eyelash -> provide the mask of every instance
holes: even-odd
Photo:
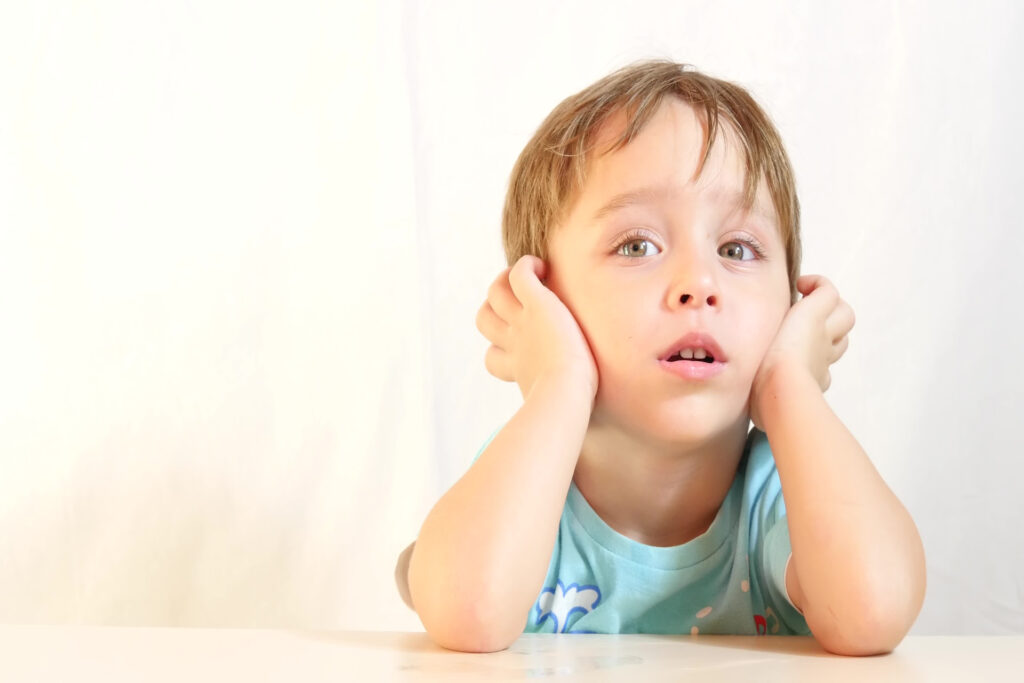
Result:
[[[631,242],[641,240],[654,242],[649,234],[641,230],[634,230],[626,235],[614,246],[613,251],[616,255],[620,255],[618,252],[623,246]],[[765,258],[765,251],[760,242],[751,236],[741,239],[733,239],[726,243],[736,242],[748,246],[755,254],[760,259]],[[633,257],[623,257],[626,258],[635,258]]]

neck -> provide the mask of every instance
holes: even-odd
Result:
[[[664,441],[624,430],[611,424],[590,423],[573,478],[580,492],[598,515],[615,531],[644,544],[663,547],[680,545],[703,534],[714,520],[732,484],[743,450],[749,424],[746,415],[734,425],[709,439],[696,442]]]

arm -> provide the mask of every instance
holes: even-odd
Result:
[[[566,380],[536,383],[523,406],[491,442],[474,465],[436,504],[423,524],[409,566],[409,584],[415,609],[432,639],[451,650],[492,651],[505,648],[522,633],[531,608],[541,590],[554,547],[561,513],[589,420],[592,397],[582,382]]]
[[[456,650],[491,651],[505,648],[522,633],[531,608],[542,587],[557,536],[558,523],[588,425],[597,387],[597,368],[581,330],[565,304],[541,282],[548,268],[538,257],[524,256],[495,280],[477,318],[477,327],[492,344],[484,359],[489,372],[502,379],[519,383],[525,404],[498,433],[470,469],[436,504],[424,523],[410,560],[409,575],[412,602],[429,634],[440,645]]]
[[[793,557],[786,578],[788,593],[802,611],[813,634],[825,649],[838,654],[865,655],[891,651],[907,633],[923,603],[926,581],[924,547],[912,518],[878,473],[860,445],[828,406],[814,377],[800,366],[776,366],[765,381],[760,415],[774,455],[786,503]]]

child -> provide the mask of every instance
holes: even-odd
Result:
[[[622,68],[561,103],[546,119],[515,163],[503,217],[503,234],[509,267],[493,282],[476,321],[491,345],[484,360],[490,374],[519,384],[525,403],[483,448],[467,472],[434,506],[396,571],[401,592],[435,641],[446,648],[477,652],[503,649],[526,632],[811,634],[831,653],[868,654],[890,651],[904,636],[921,608],[925,588],[924,548],[912,519],[821,395],[830,383],[828,367],[845,352],[854,314],[825,277],[800,274],[799,208],[790,163],[774,125],[744,89],[670,61],[645,61]]]

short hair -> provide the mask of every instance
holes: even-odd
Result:
[[[584,186],[589,147],[601,125],[612,115],[622,110],[628,119],[624,130],[609,152],[622,148],[639,134],[666,96],[674,96],[695,108],[705,127],[704,151],[696,170],[699,177],[720,127],[720,116],[737,132],[745,163],[744,210],[752,208],[761,178],[765,179],[776,213],[781,240],[785,246],[791,301],[797,301],[796,283],[801,261],[800,215],[793,171],[779,134],[768,116],[743,87],[700,73],[693,66],[666,60],[643,60],[621,68],[561,102],[543,121],[516,161],[511,174],[502,217],[502,239],[509,266],[528,253],[546,260],[549,232],[566,216],[571,203]]]

